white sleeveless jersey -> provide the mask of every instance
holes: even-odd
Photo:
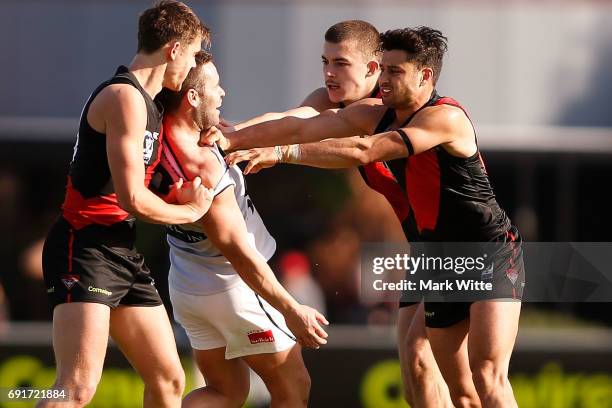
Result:
[[[228,290],[240,283],[241,279],[230,263],[205,235],[200,224],[196,223],[167,226],[167,239],[170,249],[170,257],[171,265],[169,275],[169,286],[177,291],[195,295],[208,295]],[[218,195],[228,187],[233,186],[236,200],[246,224],[249,243],[262,257],[266,261],[271,258],[276,249],[276,242],[267,230],[260,216],[246,192],[246,185],[242,172],[238,166],[227,166],[217,146],[211,149],[225,171],[214,188],[214,196]],[[174,183],[180,178],[187,180],[174,156],[170,147],[164,142],[161,164]]]

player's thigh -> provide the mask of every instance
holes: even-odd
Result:
[[[112,311],[110,315],[110,335],[145,382],[182,379],[184,375],[177,350],[173,332],[165,308],[161,306],[120,306]]]
[[[425,324],[423,307],[423,303],[416,303],[408,306],[400,307],[398,314],[397,334],[398,348],[402,370],[407,370],[410,363],[423,345],[424,342],[427,342],[427,335],[425,329]]]
[[[501,367],[507,369],[514,344],[517,336],[521,305],[521,301],[479,301],[471,305],[470,314],[469,339],[469,356],[472,367],[488,362]]]
[[[397,336],[401,336],[406,347],[428,341],[425,324],[424,303],[422,303],[400,309],[400,314],[398,317],[398,330],[401,328],[404,332],[402,336],[399,332]],[[403,311],[404,309],[412,309],[410,310]],[[401,323],[402,327],[399,326]]]
[[[462,393],[473,387],[468,354],[468,338],[469,320],[463,320],[449,327],[439,328],[427,327],[426,332],[435,360],[450,391],[455,394]]]
[[[422,303],[413,303],[399,308],[398,313],[397,329],[398,343],[399,344],[403,343],[412,323],[414,317],[419,309],[419,305]]]
[[[408,334],[414,318],[419,309],[419,303],[401,305],[398,311],[397,336],[398,351],[403,383],[408,400],[413,400],[413,388],[410,380],[411,378],[410,361],[412,356],[410,354],[410,341],[411,339]]]
[[[300,345],[297,343],[290,348],[283,351],[245,356],[243,358],[250,367],[260,376],[269,389],[280,388],[286,391],[294,387],[309,390],[310,386],[310,378],[302,357]]]
[[[225,347],[206,350],[194,350],[194,357],[197,365],[205,380],[207,386],[211,386],[218,392],[226,396],[231,396],[234,394],[248,394],[249,386],[249,372],[247,364],[241,358],[225,359]]]
[[[108,340],[110,307],[99,303],[74,302],[76,303],[65,303],[55,306],[53,314],[53,343],[57,366],[57,382],[68,386],[79,384],[94,388],[101,376]]]

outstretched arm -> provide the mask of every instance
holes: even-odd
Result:
[[[290,163],[322,168],[348,168],[360,166],[374,161],[389,160],[408,156],[409,152],[405,141],[395,132],[388,132],[388,134],[381,134],[368,137],[353,137],[338,139],[331,139],[314,143],[300,144],[285,146],[277,146],[273,148],[258,148],[233,152],[226,157],[226,161],[232,165],[245,161],[249,161],[244,171],[245,174],[254,173],[278,163]]]
[[[421,153],[441,144],[450,153],[462,157],[467,157],[475,153],[476,147],[471,124],[465,115],[455,107],[437,107],[421,112],[411,125],[397,130],[376,134],[371,136],[324,140],[316,143],[276,147],[272,153],[267,149],[253,149],[231,153],[226,159],[232,164],[247,160],[250,161],[244,172],[257,172],[262,168],[269,167],[269,162],[283,162],[325,168],[340,168],[353,167],[373,162],[391,160]]]
[[[222,130],[236,131],[253,125],[268,121],[281,119],[285,117],[294,117],[306,119],[317,115],[321,112],[330,109],[337,108],[337,104],[330,102],[325,88],[319,88],[310,93],[298,107],[282,112],[272,112],[263,114],[232,126],[222,126]]]
[[[310,143],[302,145],[287,146],[282,148],[283,154],[282,158],[283,162],[323,168],[346,168],[355,167],[376,161],[390,160],[408,156],[411,152],[408,139],[404,140],[398,132],[387,132],[372,136],[343,138],[328,140],[317,143]]]
[[[314,142],[330,138],[340,138],[371,133],[377,121],[385,110],[377,99],[367,99],[353,104],[348,108],[336,111],[328,110],[317,116],[306,119],[287,117],[254,125],[235,132],[228,133],[217,142],[226,151],[232,151],[249,148]],[[205,137],[200,139],[202,144],[208,144],[212,142]]]
[[[281,119],[287,117],[292,117],[305,119],[318,115],[320,112],[308,106],[302,106],[283,112],[274,112],[266,113],[240,123],[233,126],[233,131],[235,131],[264,122],[268,121]]]

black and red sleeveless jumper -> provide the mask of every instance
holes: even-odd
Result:
[[[462,158],[453,156],[439,145],[427,151],[405,158],[383,162],[376,162],[360,167],[360,172],[369,187],[384,195],[392,206],[401,224],[409,242],[429,241],[434,242],[486,242],[495,240],[507,233],[511,226],[509,219],[497,202],[479,149],[472,157]],[[455,100],[449,97],[441,97],[434,91],[429,101],[406,120],[400,127],[408,125],[415,115],[424,108],[446,104],[460,108],[467,115],[465,109]],[[395,110],[390,108],[384,114],[375,131],[377,133],[393,130],[391,126],[396,117]]]
[[[87,117],[91,102],[106,87],[113,84],[125,84],[135,87],[146,101],[147,119],[143,145],[143,164],[145,171],[144,185],[148,185],[161,153],[161,126],[162,112],[126,67],[120,66],[113,77],[97,87],[86,103],[81,115],[78,135],[69,172],[66,193],[61,213],[49,232],[45,241],[43,252],[43,274],[48,295],[52,308],[62,303],[81,302],[101,303],[113,308],[121,304],[136,306],[156,306],[162,303],[154,285],[154,281],[142,255],[135,248],[135,218],[119,206],[107,158],[107,136],[96,131],[88,124]]]
[[[132,221],[133,217],[120,207],[114,188],[110,170],[107,159],[106,135],[98,132],[91,127],[87,120],[87,114],[92,100],[106,87],[113,84],[127,84],[136,88],[142,95],[146,103],[147,113],[147,123],[144,135],[143,152],[143,164],[145,168],[145,178],[144,183],[147,187],[153,175],[153,170],[161,157],[162,121],[162,109],[141,86],[135,76],[124,66],[120,66],[112,78],[99,85],[89,98],[85,105],[81,115],[78,135],[68,177],[65,199],[62,208],[62,215],[74,229],[79,229],[92,224],[110,226],[123,221]]]

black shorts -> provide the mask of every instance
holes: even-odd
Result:
[[[481,299],[484,300],[521,301],[525,284],[525,272],[522,247],[522,239],[516,227],[512,226],[506,233],[497,240],[501,245],[490,261],[493,266],[488,272],[488,277],[480,276],[484,280],[491,280],[495,289],[493,293]],[[470,317],[470,307],[473,302],[452,301],[452,295],[447,297],[443,295],[441,296],[447,300],[434,302],[425,300],[424,304],[426,327],[441,328],[449,327]],[[400,301],[400,307],[405,307],[418,303],[410,301]]]
[[[431,328],[444,328],[452,326],[470,317],[470,307],[473,302],[425,302],[424,310],[425,316],[425,326]]]
[[[154,285],[154,281],[142,255],[134,249],[134,221],[125,221],[109,226],[93,224],[78,230],[74,229],[64,218],[60,216],[47,236],[43,251],[43,267],[45,284],[52,308],[61,303],[80,302],[102,303],[113,308],[119,305],[142,306],[157,306],[163,303]]]
[[[422,302],[410,301],[402,301],[400,300],[399,304],[399,308],[409,307],[411,306],[420,304]]]
[[[442,328],[449,327],[466,319],[469,317],[469,309],[472,303],[470,302],[425,302],[424,310],[426,326],[432,328]],[[418,305],[422,302],[399,302],[399,308],[409,307],[414,305]]]

